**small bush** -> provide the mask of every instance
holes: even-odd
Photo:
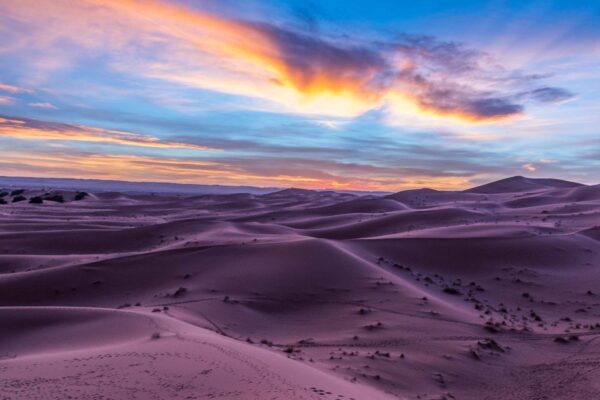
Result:
[[[443,290],[443,292],[448,294],[455,295],[461,295],[461,292],[457,289],[453,287],[445,287]]]
[[[2,205],[7,204],[6,200],[5,200],[2,198],[0,198],[0,205]]]
[[[0,192],[0,198],[2,198],[6,197],[9,193],[5,191],[1,191],[3,192]]]
[[[488,321],[483,328],[487,331],[491,333],[496,333],[500,332],[500,331],[496,325]]]
[[[14,190],[9,194],[12,196],[17,196],[21,195],[26,191],[23,189],[17,189],[19,190]]]
[[[41,204],[43,203],[43,199],[41,197],[37,196],[30,198],[29,203],[34,204]]]
[[[151,335],[151,339],[153,340],[157,340],[161,338],[161,337],[160,333],[156,332],[155,332]]]
[[[52,195],[54,196],[49,196],[44,198],[44,200],[46,200],[60,203],[64,203],[64,197],[61,195]]]
[[[15,196],[17,197],[13,197],[12,202],[13,203],[21,202],[27,200],[24,196],[20,195]]]
[[[85,192],[79,192],[75,195],[74,199],[75,201],[79,201],[84,199],[85,198],[89,196],[89,194]]]

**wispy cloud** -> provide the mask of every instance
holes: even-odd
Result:
[[[14,94],[25,93],[29,93],[33,92],[31,90],[12,85],[6,84],[0,82],[0,91],[6,92]]]
[[[276,159],[240,163],[235,160],[210,161],[187,158],[177,158],[72,152],[58,151],[32,153],[25,151],[13,151],[0,159],[0,167],[4,173],[15,176],[68,177],[114,179],[140,181],[167,181],[172,182],[286,187],[323,188],[361,188],[365,190],[394,190],[432,185],[432,181],[437,187],[447,189],[458,189],[470,186],[470,178],[462,176],[436,176],[417,171],[401,170],[393,171],[404,173],[401,182],[391,182],[384,176],[392,172],[368,166],[354,165],[346,165],[356,174],[362,171],[363,177],[351,176],[339,173],[343,165],[325,162],[319,164],[319,168],[303,169],[295,165],[285,167],[285,160]],[[264,162],[276,164],[277,168],[264,168]],[[291,164],[297,164],[301,161],[297,160]],[[332,172],[323,172],[325,168]]]
[[[527,99],[533,99],[540,102],[545,103],[559,103],[573,98],[574,94],[566,90],[560,88],[550,87],[542,87],[527,91],[519,94],[519,97]]]
[[[0,105],[8,105],[13,103],[14,102],[14,98],[9,96],[0,95]]]
[[[29,105],[29,106],[38,108],[49,109],[57,109],[57,107],[52,104],[48,102],[32,102],[27,104]]]
[[[122,131],[79,125],[74,125],[21,118],[0,116],[0,137],[18,139],[37,140],[77,141],[82,142],[115,144],[128,146],[171,149],[212,150],[216,149],[198,144],[164,140],[154,136]]]

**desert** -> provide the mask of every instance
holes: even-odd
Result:
[[[555,180],[514,177],[463,191],[414,190],[379,196],[293,189],[254,194],[188,195],[102,192],[38,189],[3,189],[4,204],[0,205],[0,391],[3,399],[418,399],[593,399],[600,395],[600,187]],[[44,199],[41,203],[29,203],[34,196]],[[18,195],[28,200],[13,202]]]

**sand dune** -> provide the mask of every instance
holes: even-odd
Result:
[[[487,194],[512,193],[539,190],[545,190],[555,188],[571,188],[584,186],[582,184],[556,179],[544,179],[528,178],[520,176],[516,176],[466,190],[465,193],[480,193]]]
[[[77,191],[27,189],[16,195],[8,193],[0,209],[0,396],[4,399],[389,399],[600,399],[600,201],[598,186],[586,186],[558,180],[515,177],[462,192],[415,190],[380,197],[293,189],[264,194],[172,195],[92,193],[76,201]],[[64,202],[29,203],[30,198],[47,194],[62,195]],[[26,200],[12,202],[17,195]]]

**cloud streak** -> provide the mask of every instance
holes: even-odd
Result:
[[[32,153],[25,151],[14,151],[0,159],[0,167],[7,175],[18,176],[95,178],[137,181],[166,181],[170,182],[236,185],[248,185],[268,187],[300,187],[316,189],[329,188],[360,188],[364,190],[394,190],[434,184],[438,187],[446,189],[467,188],[470,184],[470,177],[454,175],[439,176],[418,170],[404,169],[390,169],[354,164],[343,165],[335,162],[320,162],[310,169],[310,161],[297,159],[290,161],[276,158],[249,160],[226,160],[210,161],[188,158],[175,158],[132,155],[103,154],[79,152],[52,152]],[[400,182],[390,182],[388,176],[392,173],[403,176]],[[347,168],[353,172],[352,176],[342,171]],[[272,168],[273,164],[279,168]]]
[[[12,85],[5,84],[1,82],[0,83],[0,91],[9,93],[14,94],[25,93],[29,93],[33,92],[31,90]]]
[[[29,105],[29,106],[38,108],[49,109],[57,109],[57,107],[52,104],[48,102],[32,102],[27,104]]]
[[[198,144],[164,140],[153,136],[81,125],[74,125],[36,120],[31,119],[0,116],[0,137],[7,138],[29,140],[72,141],[94,143],[114,144],[128,146],[167,149],[212,150],[216,149]]]

